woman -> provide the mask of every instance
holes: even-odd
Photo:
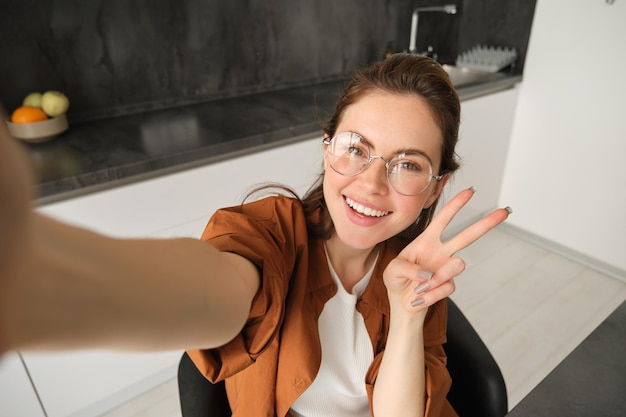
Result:
[[[157,349],[187,348],[198,369],[212,381],[225,378],[233,416],[271,415],[316,416],[328,415],[357,416],[446,416],[455,414],[445,398],[451,381],[445,367],[446,297],[454,291],[453,279],[465,266],[454,254],[506,219],[509,210],[498,209],[443,244],[440,239],[443,229],[474,193],[471,189],[461,192],[433,218],[436,203],[449,176],[458,167],[454,155],[460,117],[459,100],[444,70],[429,58],[399,54],[357,73],[346,89],[324,131],[324,169],[319,181],[301,201],[295,197],[273,196],[217,212],[209,222],[201,241],[190,239],[156,240],[116,240],[56,222],[25,209],[27,199],[7,183],[0,183],[0,194],[15,196],[0,214],[13,239],[1,238],[0,271],[3,277],[0,349],[95,346],[116,348]],[[11,148],[5,139],[1,146]]]

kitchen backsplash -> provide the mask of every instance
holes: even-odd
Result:
[[[60,90],[70,97],[71,107],[68,116],[74,122],[251,93],[342,78],[356,68],[381,58],[390,41],[394,52],[408,49],[412,9],[417,6],[450,3],[454,0],[379,0],[274,0],[269,2],[234,0],[91,1],[5,0],[0,15],[0,95],[7,111],[19,105],[24,96],[31,91]],[[522,71],[535,5],[535,0],[463,0],[456,15],[430,13],[421,17],[418,35],[418,48],[432,45],[442,61],[452,62],[457,53],[477,44],[516,46],[521,55],[517,70]]]

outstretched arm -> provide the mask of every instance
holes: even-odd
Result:
[[[461,192],[450,201],[435,217],[427,229],[410,244],[389,264],[384,273],[384,279],[388,292],[391,310],[390,328],[384,355],[374,389],[374,415],[378,417],[386,415],[424,416],[426,406],[425,401],[425,372],[423,326],[428,307],[450,295],[455,290],[453,278],[459,275],[465,267],[463,260],[454,256],[457,252],[471,244],[505,220],[509,213],[509,209],[498,209],[468,227],[446,242],[440,240],[445,228],[459,211],[472,198],[473,190],[469,189]]]
[[[195,239],[114,239],[61,223],[36,213],[31,208],[32,176],[27,155],[16,141],[8,136],[5,125],[0,124],[0,352],[9,350],[86,348],[91,347],[140,350],[159,350],[214,347],[226,343],[241,330],[248,315],[251,303],[259,284],[258,271],[248,260],[234,254],[220,252],[209,244]]]

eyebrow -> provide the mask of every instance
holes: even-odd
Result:
[[[415,154],[420,155],[426,158],[432,166],[433,162],[430,156],[425,152],[419,149],[411,148],[401,148],[393,154],[393,157],[400,154]],[[375,149],[372,143],[364,136],[360,133],[356,132],[352,132],[357,134],[369,147],[371,149]]]

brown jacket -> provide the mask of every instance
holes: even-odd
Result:
[[[320,365],[321,355],[317,321],[325,303],[335,294],[337,289],[330,275],[322,240],[308,238],[306,220],[300,203],[295,199],[284,197],[271,197],[256,202],[218,211],[208,223],[202,238],[223,251],[235,252],[249,259],[258,267],[261,274],[260,288],[253,302],[247,323],[239,335],[227,344],[217,349],[188,351],[200,371],[212,382],[225,379],[230,404],[234,417],[273,416],[288,416],[290,407],[314,380]],[[424,326],[426,377],[427,416],[457,416],[446,398],[451,382],[446,366],[446,357],[442,345],[446,340],[447,301],[443,300],[430,308]],[[397,253],[387,244],[383,244],[371,281],[355,306],[362,315],[374,349],[374,359],[367,373],[365,381],[371,408],[373,388],[384,351],[389,327],[389,304],[382,276],[384,268]]]

